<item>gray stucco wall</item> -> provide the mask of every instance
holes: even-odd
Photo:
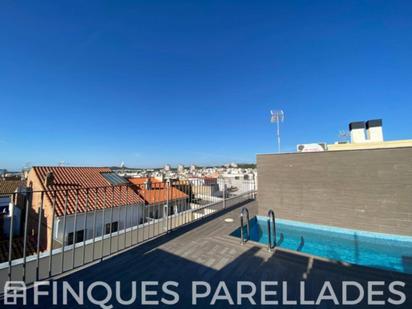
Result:
[[[300,153],[257,155],[258,182],[259,184],[258,195],[259,214],[264,216],[271,207],[279,218],[379,232],[412,235],[412,148],[402,148],[338,151],[334,152]]]

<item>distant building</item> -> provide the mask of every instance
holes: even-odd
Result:
[[[17,180],[0,180],[0,213],[4,212],[6,208],[8,208],[9,204],[12,200],[13,193],[17,192],[18,188],[22,185],[22,182]]]
[[[220,196],[222,193],[219,187],[218,183],[217,178],[209,177],[192,177],[188,178],[188,180],[191,185],[191,189],[195,196],[196,197],[206,199],[204,198],[215,197]]]
[[[196,171],[196,167],[193,163],[190,167],[190,172],[192,173]]]
[[[21,181],[11,180],[0,180],[0,241],[8,237],[10,233],[10,221],[13,216],[13,235],[18,236],[20,233],[20,226],[22,210],[24,208],[24,204],[23,193],[19,194],[24,190],[24,185]]]
[[[167,163],[164,167],[165,172],[166,171],[170,171],[171,170],[171,166],[168,164]]]
[[[13,239],[12,244],[12,259],[22,258],[23,254],[23,233],[22,220],[24,213],[24,209],[26,201],[26,195],[24,183],[18,180],[6,180],[2,179],[0,182],[0,263],[8,260],[10,232],[12,232]],[[26,252],[28,255],[35,253],[36,244],[35,239],[29,235],[26,242]],[[11,227],[11,221],[13,221],[13,230],[9,231]]]
[[[242,193],[248,191],[253,190],[255,176],[253,172],[244,172],[236,170],[237,171],[230,171],[222,174],[220,180],[219,178],[219,183],[225,183],[229,191],[234,192]]]
[[[169,215],[177,213],[188,209],[188,198],[189,196],[172,185],[168,186],[165,182],[155,178],[150,178],[145,177],[141,178],[130,178],[129,182],[134,185],[139,196],[145,201],[146,205],[154,206],[149,208],[149,216],[156,219],[163,216],[164,212],[164,206],[169,205]]]
[[[8,171],[5,169],[0,169],[0,180],[7,180],[14,181],[12,180],[19,181],[22,179],[22,172],[14,172]]]
[[[184,172],[184,165],[180,164],[180,166],[179,164],[177,169],[178,173],[180,173],[180,174]]]

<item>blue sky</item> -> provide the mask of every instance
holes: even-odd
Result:
[[[274,128],[269,121],[269,109],[284,108],[286,116],[282,129],[283,151],[293,151],[298,143],[313,142],[335,142],[340,129],[345,129],[350,121],[383,118],[385,139],[412,138],[412,34],[412,3],[408,1],[84,1],[0,1],[0,167],[19,169],[25,164],[57,164],[60,160],[73,165],[118,165],[123,161],[129,166],[158,166],[168,163],[220,164],[226,162],[254,162],[256,154],[276,151]]]

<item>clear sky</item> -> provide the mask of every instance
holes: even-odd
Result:
[[[168,163],[220,164],[226,162],[254,162],[256,154],[276,151],[274,128],[269,121],[269,109],[283,107],[286,117],[281,130],[283,151],[294,151],[298,142],[336,142],[339,130],[346,129],[350,121],[383,118],[385,139],[412,138],[412,2],[408,1],[179,1],[3,1],[0,5],[0,168],[19,169],[25,164],[57,164],[60,160],[72,165],[119,165],[123,160],[127,166],[158,166]]]

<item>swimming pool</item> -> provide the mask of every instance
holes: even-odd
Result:
[[[346,262],[354,264],[407,273],[412,274],[412,237],[406,236],[384,234],[326,226],[281,219],[276,219],[276,242],[278,247],[285,248],[327,258]],[[258,242],[267,245],[268,241],[267,228],[267,217],[256,216],[250,220],[250,240]],[[240,227],[230,235],[240,237]],[[243,230],[246,232],[246,223]]]

